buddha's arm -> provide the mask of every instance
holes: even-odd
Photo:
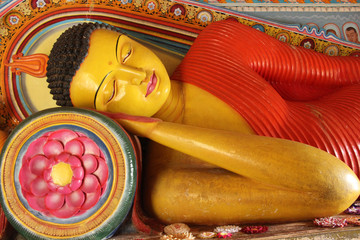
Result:
[[[253,47],[247,48],[247,61],[256,72],[272,83],[278,82],[283,83],[322,86],[343,86],[360,82],[360,59],[353,57],[333,56],[333,57],[301,47],[297,47],[289,45],[272,38],[270,38],[265,45],[259,42]]]
[[[354,201],[360,193],[360,184],[358,179],[348,166],[338,159],[328,153],[301,143],[286,140],[243,134],[235,132],[201,128],[187,125],[165,122],[148,118],[130,118],[122,116],[116,120],[129,131],[140,136],[148,138],[161,144],[205,161],[259,182],[285,189],[307,192],[325,192],[332,197],[345,197]]]
[[[236,61],[247,65],[253,70],[273,85],[276,90],[286,99],[293,100],[312,100],[332,92],[336,88],[346,85],[357,83],[360,81],[360,59],[355,57],[332,57],[301,47],[295,47],[280,41],[264,33],[233,21],[223,21],[213,23],[201,33],[195,42],[192,47],[201,49],[200,45],[204,45],[204,49],[209,46],[214,48],[219,49],[219,55],[225,55],[232,59],[236,59]]]
[[[360,59],[353,57],[332,57],[307,49],[300,47],[294,47],[281,43],[276,43],[277,47],[272,47],[270,51],[259,52],[262,57],[260,61],[255,61],[256,57],[252,60],[252,68],[263,76],[277,91],[283,98],[290,100],[314,100],[331,93],[335,90],[348,85],[360,83]]]

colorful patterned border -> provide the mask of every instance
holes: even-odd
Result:
[[[360,11],[359,1],[355,0],[345,1],[318,0],[314,1],[304,0],[270,0],[260,1],[256,0],[228,1],[207,1],[211,5],[223,7],[238,11],[244,12],[263,11],[267,11],[271,12],[278,11],[305,12],[356,12]]]
[[[49,13],[71,8],[76,7],[86,8],[89,13],[88,17],[91,18],[91,13],[98,8],[117,10],[120,15],[126,13],[133,14],[135,18],[143,17],[150,21],[165,22],[172,23],[174,27],[182,28],[187,27],[194,28],[200,30],[212,22],[232,17],[237,19],[242,23],[250,26],[261,25],[264,32],[275,37],[279,36],[279,32],[285,32],[292,38],[286,39],[290,44],[297,45],[301,45],[304,39],[311,38],[317,43],[308,47],[323,53],[328,44],[333,44],[337,46],[339,55],[350,55],[354,49],[360,49],[355,44],[339,41],[330,37],[325,37],[323,32],[317,33],[309,29],[283,25],[243,15],[235,11],[228,10],[190,1],[150,0],[94,0],[90,1],[76,0],[25,0],[3,16],[0,25],[0,56],[1,58],[9,42],[18,32],[26,28],[28,22],[42,17],[46,17]],[[280,39],[285,40],[285,38]]]
[[[290,5],[294,4],[313,5],[315,6],[320,4],[335,5],[339,6],[342,5],[346,5],[360,3],[360,1],[358,0],[197,0],[195,1],[201,2],[215,4],[225,4],[229,3],[234,4],[266,4],[270,3],[279,4],[285,4]]]
[[[23,0],[0,0],[0,17],[10,10],[15,6],[21,2]]]
[[[249,12],[259,10],[261,7],[261,11],[295,11],[306,12],[310,11],[323,12],[355,12],[360,11],[360,5],[359,7],[360,0],[193,0],[191,1],[202,3],[210,4],[214,6],[218,6],[223,7],[242,12]],[[0,17],[17,5],[24,0],[0,0]]]

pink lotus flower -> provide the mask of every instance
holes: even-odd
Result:
[[[47,216],[54,216],[58,218],[67,218],[84,213],[98,202],[106,187],[108,176],[108,167],[103,154],[95,142],[88,137],[81,133],[65,129],[62,129],[46,133],[31,143],[22,160],[22,164],[19,176],[22,193],[32,209],[36,210]]]

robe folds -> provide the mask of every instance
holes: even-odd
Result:
[[[359,165],[360,155],[360,58],[352,57],[332,57],[301,47],[295,47],[280,41],[262,32],[230,19],[213,23],[203,30],[197,38],[182,62],[173,74],[171,79],[192,84],[209,92],[228,104],[244,118],[258,135],[287,139],[300,142],[314,146],[331,153],[345,162],[360,177]]]

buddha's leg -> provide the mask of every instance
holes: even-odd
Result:
[[[298,220],[311,219],[317,217],[330,216],[338,213],[337,205],[339,200],[333,199],[332,206],[326,205],[330,201],[322,201],[328,195],[324,192],[303,192],[277,188],[254,182],[250,180],[225,170],[219,169],[202,168],[196,169],[185,168],[167,169],[162,168],[154,171],[146,177],[144,188],[144,202],[145,210],[160,220],[166,223],[184,222],[198,224],[224,224],[258,222],[272,222]]]

